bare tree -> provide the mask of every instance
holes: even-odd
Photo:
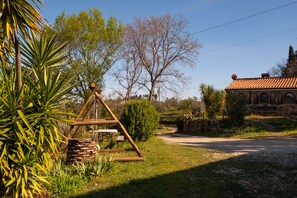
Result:
[[[187,23],[185,19],[181,17],[176,17],[169,15],[159,17],[141,18],[136,18],[133,24],[126,26],[126,40],[132,48],[131,52],[137,52],[137,58],[141,67],[146,71],[142,73],[139,83],[148,90],[149,94],[148,100],[151,102],[155,93],[156,86],[160,86],[162,89],[173,90],[181,84],[185,83],[186,79],[183,73],[177,68],[180,66],[187,66],[194,67],[195,61],[198,55],[198,49],[201,48],[201,44],[191,36],[191,34],[185,31]]]
[[[131,98],[132,94],[136,94],[139,89],[141,89],[141,87],[138,82],[142,72],[142,69],[138,59],[137,58],[137,52],[130,50],[129,46],[127,46],[127,42],[125,48],[123,55],[122,53],[123,62],[124,60],[123,64],[119,64],[121,65],[113,71],[113,75],[118,82],[121,87],[125,90],[124,93],[120,91],[116,92],[127,101]]]

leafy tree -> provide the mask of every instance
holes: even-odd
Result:
[[[233,126],[239,126],[243,124],[244,123],[244,119],[246,112],[246,100],[244,95],[240,94],[232,93],[228,93],[226,99],[226,112],[230,122]]]
[[[148,101],[152,102],[157,86],[164,90],[169,90],[174,91],[181,83],[185,83],[186,79],[183,73],[178,69],[178,65],[193,67],[196,59],[198,50],[201,46],[198,41],[193,38],[190,33],[185,30],[187,24],[185,19],[176,17],[169,15],[164,15],[166,16],[143,18],[136,18],[133,24],[127,25],[125,30],[126,34],[125,42],[129,43],[131,54],[137,55],[137,61],[145,71],[141,77],[139,82],[149,93]]]
[[[220,91],[215,89],[213,86],[204,84],[203,83],[200,85],[201,97],[203,102],[205,106],[205,108],[207,115],[210,120],[215,119],[218,113],[220,113],[223,105],[224,97],[224,91]]]
[[[65,12],[58,16],[53,26],[53,31],[58,34],[58,38],[62,43],[67,42],[68,60],[68,64],[69,66],[65,72],[76,75],[76,84],[72,94],[82,99],[86,99],[89,94],[89,87],[90,83],[95,82],[100,88],[104,88],[104,76],[106,73],[118,59],[118,52],[123,42],[124,32],[124,26],[114,17],[110,17],[106,22],[103,17],[101,11],[97,9],[91,9],[88,11],[81,11],[78,15],[74,14],[69,16],[65,16]],[[51,28],[46,31],[50,34],[52,33]]]
[[[200,116],[202,109],[202,103],[200,100],[199,102],[197,97],[192,97],[194,98],[188,97],[190,98],[180,101],[179,108],[179,110],[181,110],[185,113],[190,113],[196,116]]]
[[[20,91],[22,86],[22,78],[21,59],[20,44],[20,40],[19,35],[26,40],[29,36],[29,32],[32,31],[36,33],[41,32],[41,28],[45,25],[45,21],[38,11],[34,6],[39,7],[37,6],[42,5],[42,0],[33,0],[29,2],[28,0],[0,0],[1,7],[0,8],[0,14],[1,12],[0,18],[2,29],[1,46],[6,45],[10,42],[12,42],[14,47],[15,53],[15,57],[16,81],[16,86],[18,91]],[[1,47],[1,53],[2,57],[5,56],[5,52],[2,50],[6,48]],[[8,42],[5,42],[7,38]],[[32,2],[32,4],[29,3]]]

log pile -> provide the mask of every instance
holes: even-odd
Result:
[[[97,148],[96,143],[92,138],[73,138],[68,140],[68,146],[66,163],[70,164],[76,162],[82,162],[82,161],[91,159],[97,152]]]

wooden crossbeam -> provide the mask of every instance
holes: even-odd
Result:
[[[87,120],[72,122],[74,123],[70,123],[70,125],[75,126],[93,125],[108,124],[116,124],[119,122],[115,120],[98,119],[97,120],[91,119],[85,119]]]

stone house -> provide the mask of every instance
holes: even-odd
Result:
[[[225,89],[227,93],[231,92],[235,92],[239,94],[243,94],[246,99],[247,109],[249,114],[271,115],[290,116],[297,116],[297,77],[270,77],[268,73],[263,73],[261,78],[238,78],[234,73],[232,76],[233,82],[230,83]]]

